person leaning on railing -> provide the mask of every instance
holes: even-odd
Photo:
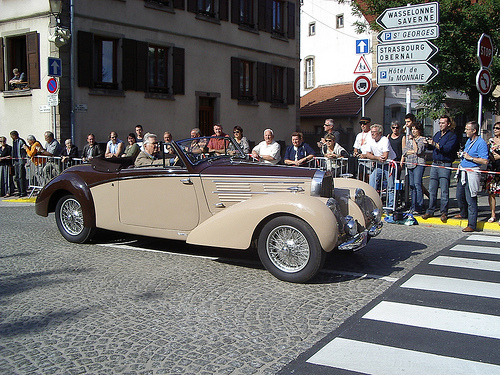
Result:
[[[332,133],[325,135],[325,145],[321,149],[322,153],[325,158],[326,162],[326,169],[331,170],[338,167],[336,159],[341,158],[346,158],[349,156],[347,152],[340,144],[336,143],[336,136]]]
[[[34,135],[28,135],[26,139],[28,144],[24,146],[24,150],[25,149],[27,154],[30,158],[33,163],[37,166],[43,164],[44,158],[38,157],[35,156],[38,155],[43,155],[44,150],[40,143],[36,139]]]

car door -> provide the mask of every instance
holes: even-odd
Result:
[[[198,225],[199,219],[199,208],[197,196],[196,182],[199,178],[191,176],[186,168],[153,166],[153,167],[124,169],[120,173],[118,192],[119,218],[122,224],[151,228],[185,231],[190,231]]]

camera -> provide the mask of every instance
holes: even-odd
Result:
[[[459,151],[458,153],[458,157],[460,158],[463,158],[464,152],[463,151]]]

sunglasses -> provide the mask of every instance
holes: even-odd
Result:
[[[397,126],[393,126],[395,127],[392,127],[392,129],[398,129],[401,127]]]
[[[500,127],[494,127],[494,130],[500,130]]]
[[[326,142],[333,142],[333,140],[326,140]]]

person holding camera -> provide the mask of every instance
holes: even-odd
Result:
[[[461,231],[465,232],[474,232],[476,229],[478,209],[477,204],[477,194],[480,189],[480,173],[479,169],[481,164],[486,165],[488,162],[488,147],[485,141],[478,135],[479,131],[479,124],[474,121],[470,121],[465,126],[465,133],[468,139],[464,147],[464,151],[458,153],[459,158],[461,158],[459,169],[456,194],[457,201],[460,209],[460,214],[454,216],[459,219],[468,218],[468,226]]]
[[[438,187],[441,191],[440,208],[442,222],[446,222],[447,218],[449,202],[449,190],[451,175],[451,166],[456,157],[458,148],[458,138],[452,129],[452,120],[448,115],[442,115],[439,120],[439,126],[440,130],[431,138],[426,139],[427,144],[433,151],[433,161],[430,173],[429,186],[429,205],[427,211],[421,218],[425,220],[433,216],[437,206],[437,197]]]

